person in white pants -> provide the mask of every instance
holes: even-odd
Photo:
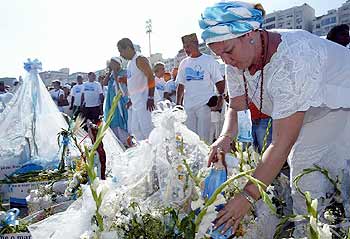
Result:
[[[178,85],[177,88],[177,104],[182,106],[182,98],[184,103],[184,107],[187,114],[186,126],[193,131],[198,134],[200,138],[209,143],[210,139],[211,117],[211,111],[217,111],[222,108],[223,100],[223,95],[225,88],[225,82],[220,71],[219,63],[211,56],[203,54],[199,51],[199,45],[197,37],[195,33],[182,37],[183,47],[188,57],[181,61],[179,67],[176,81]],[[215,94],[214,84],[216,86],[218,94],[217,101],[211,109],[208,103]]]
[[[147,139],[153,128],[151,117],[151,113],[155,108],[154,100],[155,86],[155,82],[152,70],[146,57],[137,54],[131,40],[127,38],[122,38],[117,44],[120,55],[129,61],[127,68],[127,87],[130,100],[127,105],[131,107],[131,126],[130,124],[131,133],[135,136],[137,140],[142,140]]]

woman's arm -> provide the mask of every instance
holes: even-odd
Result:
[[[225,153],[229,152],[231,143],[233,138],[236,137],[237,133],[237,111],[245,110],[246,109],[245,96],[236,96],[238,97],[230,98],[229,106],[228,110],[225,115],[225,118],[221,134],[220,135],[216,141],[211,145],[211,148],[209,153],[208,166],[210,166],[212,162],[216,162],[217,161],[216,157],[218,148],[221,148]]]
[[[303,123],[305,112],[298,112],[286,118],[275,120],[273,122],[273,135],[272,142],[268,148],[265,152],[263,156],[262,161],[257,167],[253,176],[267,185],[270,185],[275,177],[277,176],[287,159],[291,149],[296,141],[299,135]],[[248,182],[244,190],[252,196],[253,198],[257,199],[261,196],[256,186]]]

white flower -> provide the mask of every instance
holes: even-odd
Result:
[[[196,233],[196,237],[194,238],[199,239],[204,238],[208,229],[212,226],[212,222],[215,220],[217,213],[215,210],[215,206],[213,211],[212,208],[214,207],[209,207],[207,212],[202,219],[201,223],[200,224],[198,229],[198,233]]]
[[[250,165],[246,164],[244,164],[242,168],[242,169],[244,172],[247,171],[251,170],[251,169]]]
[[[85,231],[80,237],[80,239],[92,239],[93,237],[92,232],[90,231]]]
[[[97,189],[99,185],[100,181],[98,177],[96,178],[95,179],[91,185],[91,187],[96,193],[97,191]]]
[[[195,210],[202,207],[204,204],[204,200],[200,197],[198,200],[194,201],[191,202],[191,206],[192,210]]]
[[[221,194],[218,194],[216,199],[212,205],[214,208],[215,210],[215,206],[222,205],[220,204],[225,204],[226,202],[226,200],[224,196],[220,193]]]
[[[318,232],[320,236],[320,238],[325,239],[332,239],[332,233],[330,232],[330,228],[328,224],[324,224],[321,229],[321,227],[318,227]]]
[[[325,211],[324,216],[324,217],[328,222],[333,223],[335,221],[335,217],[334,216],[331,212],[332,211],[329,210]]]
[[[104,197],[106,193],[110,190],[110,187],[107,181],[105,180],[99,180],[99,183],[96,191],[98,195],[102,194],[102,198]]]

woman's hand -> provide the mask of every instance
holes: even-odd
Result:
[[[217,161],[217,152],[220,151],[220,152],[222,151],[225,153],[229,152],[229,151],[231,147],[230,145],[232,140],[231,139],[231,138],[225,135],[221,135],[223,136],[219,136],[219,138],[211,145],[209,153],[208,166],[209,168],[211,165],[211,164]]]
[[[219,212],[216,219],[215,220],[215,230],[221,226],[221,225],[225,225],[221,231],[222,234],[226,232],[231,226],[232,228],[232,233],[234,234],[238,227],[241,220],[248,212],[251,207],[251,205],[245,197],[240,194],[239,194],[234,197],[235,198],[230,199],[223,209]]]

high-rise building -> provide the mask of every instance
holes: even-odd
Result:
[[[346,2],[342,4],[342,6],[338,8],[338,24],[345,24],[350,25],[350,0],[347,0]]]
[[[338,16],[337,11],[336,9],[332,9],[327,12],[327,14],[320,16],[315,18],[313,22],[313,33],[319,36],[326,36],[330,29],[336,25],[337,25],[338,21]]]
[[[302,29],[307,31],[312,32],[312,24],[315,17],[315,11],[312,7],[305,3],[303,5],[290,8],[283,10],[277,11],[266,15],[263,25],[263,28],[268,29]]]

